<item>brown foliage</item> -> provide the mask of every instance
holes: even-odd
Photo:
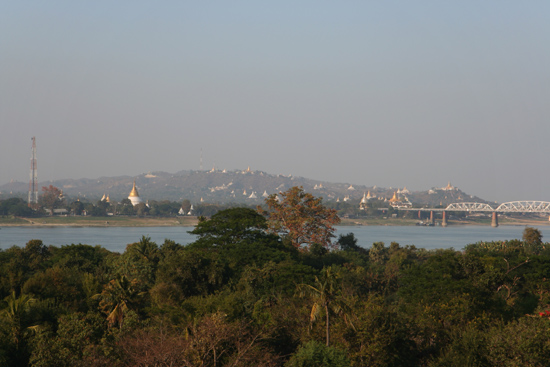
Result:
[[[50,210],[54,209],[58,203],[61,203],[62,191],[58,188],[52,185],[47,186],[49,187],[43,186],[42,189],[42,193],[40,197],[40,203],[45,207]]]
[[[270,195],[265,201],[268,207],[267,212],[258,207],[259,212],[268,217],[268,226],[271,233],[278,234],[283,233],[293,246],[298,248],[305,244],[308,247],[313,244],[319,244],[327,248],[332,246],[331,240],[334,236],[334,226],[340,222],[336,210],[327,208],[322,203],[322,198],[314,197],[312,194],[304,192],[303,187],[293,187],[285,192]]]
[[[119,343],[126,365],[143,367],[156,366],[160,367],[177,366],[249,366],[270,367],[280,365],[277,358],[262,347],[263,334],[254,330],[245,322],[228,323],[224,321],[224,316],[220,314],[215,314],[203,318],[200,322],[190,328],[183,334],[161,328],[140,331],[124,338]]]

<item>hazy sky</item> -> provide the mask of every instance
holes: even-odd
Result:
[[[175,171],[199,168],[202,147],[204,168],[253,169],[330,181],[421,190],[453,184],[470,194],[497,201],[550,200],[550,1],[269,1],[131,1],[1,1],[0,11],[0,185],[13,180],[28,181],[32,135],[37,138],[39,180],[142,174],[151,171]]]

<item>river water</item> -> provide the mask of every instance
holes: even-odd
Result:
[[[14,245],[22,247],[31,239],[40,239],[47,245],[60,246],[70,244],[77,244],[100,245],[111,251],[123,252],[128,244],[139,241],[143,235],[148,236],[160,246],[166,238],[183,245],[193,242],[196,237],[188,233],[194,227],[1,227],[0,232],[0,249],[6,249]],[[358,240],[358,245],[367,248],[371,246],[373,242],[384,242],[388,247],[391,242],[396,242],[403,246],[410,245],[425,249],[452,248],[456,250],[463,249],[466,245],[482,241],[491,241],[517,239],[522,239],[523,226],[502,226],[495,228],[488,226],[455,226],[445,227],[395,226],[339,226],[336,234],[346,234],[352,232]],[[550,236],[550,227],[540,229],[544,237]]]

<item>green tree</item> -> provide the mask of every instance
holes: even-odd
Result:
[[[101,202],[102,201],[98,202],[98,205],[94,205],[90,203],[86,205],[85,210],[86,210],[88,215],[96,217],[103,217],[107,215],[107,209],[109,205],[109,203]]]
[[[69,268],[53,267],[49,267],[43,271],[36,273],[25,282],[22,288],[22,292],[43,300],[48,299],[55,300],[58,304],[62,304],[67,306],[71,305],[75,305],[83,298],[80,290],[81,280],[80,274]]]
[[[546,317],[523,317],[504,325],[497,325],[488,332],[489,336],[488,341],[488,359],[491,366],[517,367],[528,366],[547,366],[550,359],[550,320]]]
[[[384,242],[374,242],[372,246],[369,250],[369,257],[372,262],[379,264],[383,264],[388,258],[388,250],[385,246]]]
[[[347,318],[350,312],[349,308],[343,300],[340,292],[339,285],[336,274],[333,267],[325,267],[321,272],[321,277],[315,277],[315,285],[301,284],[300,289],[302,296],[306,295],[311,297],[314,301],[310,315],[310,321],[315,322],[324,312],[326,327],[326,347],[330,346],[330,317],[331,313],[337,315],[342,315]]]
[[[17,298],[15,292],[12,292],[5,300],[7,304],[7,308],[3,310],[3,314],[10,328],[12,340],[15,344],[17,349],[22,341],[26,331],[36,327],[28,326],[29,313],[30,307],[35,300],[30,295],[22,295]]]
[[[530,227],[526,227],[523,232],[522,240],[528,243],[542,244],[542,237],[543,237],[541,233],[538,229]]]
[[[158,245],[148,236],[143,236],[138,242],[128,245],[126,249],[126,253],[134,260],[141,260],[154,263],[158,262],[159,253]]]
[[[363,250],[357,244],[358,241],[354,234],[355,233],[349,233],[345,235],[344,234],[340,234],[338,238],[337,243],[340,247],[341,250],[346,251],[358,251]]]
[[[523,232],[522,238],[524,242],[525,249],[528,253],[533,254],[533,253],[537,254],[541,251],[543,246],[542,237],[542,233],[538,229],[530,227],[526,227]]]
[[[94,297],[100,299],[99,308],[107,315],[107,319],[109,326],[113,326],[117,324],[121,326],[126,315],[129,311],[136,308],[140,302],[143,295],[139,290],[135,280],[131,281],[124,276],[119,276],[108,283],[102,292]]]
[[[285,365],[285,367],[346,367],[351,366],[350,362],[347,357],[345,352],[333,347],[329,347],[315,341],[310,341],[299,348],[297,351]]]
[[[160,259],[160,253],[157,244],[147,236],[142,236],[140,241],[127,245],[126,250],[123,255],[113,259],[113,264],[115,268],[114,273],[128,277],[130,279],[135,279],[144,291],[154,283],[158,263]]]
[[[230,272],[225,259],[215,252],[206,251],[199,249],[186,248],[172,254],[162,260],[159,264],[159,269],[156,275],[157,290],[161,287],[171,293],[166,298],[173,298],[180,302],[186,297],[198,295],[204,296],[213,293],[226,284],[229,278]]]
[[[245,240],[253,241],[265,235],[264,229],[267,229],[266,219],[255,211],[248,208],[231,208],[219,212],[213,215],[211,219],[199,221],[195,229],[189,232],[200,237],[193,245],[199,247],[206,246],[221,247],[230,245]]]
[[[266,233],[266,219],[254,210],[249,208],[231,208],[219,212],[210,219],[202,220],[191,233],[199,236],[198,240],[188,246],[191,249],[201,249],[218,252],[231,268],[235,277],[238,277],[245,266],[250,265],[260,266],[269,261],[279,262],[289,258],[295,250],[282,244],[278,236]]]
[[[0,201],[0,215],[24,216],[33,216],[33,211],[23,199],[19,198],[12,198]]]
[[[322,198],[315,197],[311,194],[304,191],[302,187],[293,187],[285,192],[270,195],[265,201],[268,208],[267,211],[259,207],[258,210],[267,217],[268,231],[275,234],[282,234],[293,246],[298,248],[304,245],[309,246],[315,243],[322,245],[328,248],[332,246],[332,240],[335,230],[334,226],[341,221],[334,209],[330,209],[323,205]]]
[[[134,207],[131,202],[128,198],[124,198],[126,199],[121,200],[120,204],[117,209],[119,214],[124,215],[135,215],[136,213]]]
[[[81,215],[84,210],[84,205],[81,201],[77,200],[77,201],[72,202],[70,206],[71,212],[75,215]]]
[[[144,216],[146,216],[149,212],[149,207],[144,203],[140,203],[136,205],[135,205],[134,209],[135,209],[137,215],[141,217]]]
[[[72,313],[61,316],[58,320],[58,327],[55,333],[45,328],[39,331],[34,339],[34,347],[30,359],[30,365],[38,367],[60,367],[83,366],[90,365],[86,359],[91,357],[95,348],[103,342],[106,331],[105,321],[99,314],[95,313],[82,314],[80,313]]]

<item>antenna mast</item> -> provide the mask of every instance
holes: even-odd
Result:
[[[29,189],[28,198],[28,206],[32,208],[32,204],[38,204],[38,192],[37,169],[36,145],[36,138],[34,137],[31,138],[32,142],[31,164],[30,173]]]

